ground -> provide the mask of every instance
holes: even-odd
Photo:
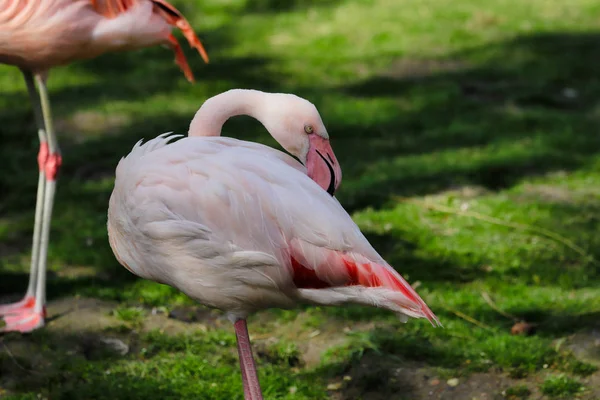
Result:
[[[198,82],[189,85],[163,47],[106,56],[51,71],[49,86],[64,159],[57,196],[49,255],[49,323],[45,329],[26,336],[11,334],[0,337],[0,397],[8,399],[129,399],[166,398],[242,399],[233,329],[220,313],[202,308],[171,288],[137,279],[117,264],[107,242],[105,223],[116,163],[138,140],[169,131],[185,133],[192,116],[206,98],[233,87],[295,93],[312,101],[322,114],[344,174],[338,197],[377,250],[411,283],[445,325],[435,329],[422,319],[404,324],[388,312],[362,307],[316,308],[264,311],[250,319],[265,399],[600,399],[600,249],[600,138],[598,134],[600,82],[597,72],[600,6],[596,0],[488,0],[297,0],[293,1],[211,0],[176,3],[200,34],[212,59],[209,65],[185,49]],[[0,69],[0,159],[0,292],[5,300],[18,298],[26,284],[35,195],[37,146],[33,115],[17,69],[2,65]],[[241,116],[226,123],[225,134],[276,146],[256,121]]]

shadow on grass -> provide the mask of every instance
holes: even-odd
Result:
[[[6,342],[0,352],[0,383],[4,390],[8,389],[15,393],[24,392],[29,393],[33,392],[42,393],[49,398],[57,396],[61,398],[128,399],[167,398],[177,395],[177,391],[151,377],[145,378],[122,373],[110,375],[111,365],[124,359],[101,342],[97,333],[63,334],[44,332],[36,332],[33,336],[6,335],[0,339]]]
[[[16,393],[22,392],[29,393],[33,391],[43,394],[50,398],[136,399],[161,398],[174,398],[182,396],[182,390],[172,381],[161,379],[161,374],[151,373],[144,377],[123,367],[129,360],[135,360],[138,354],[121,356],[102,343],[100,335],[92,332],[84,332],[77,334],[57,334],[45,332],[43,336],[39,334],[34,337],[25,337],[15,340],[6,337],[12,348],[20,348],[19,343],[23,346],[30,346],[39,350],[36,357],[31,357],[31,354],[16,355],[5,352],[0,353],[0,381],[4,387]],[[52,343],[51,347],[45,347],[42,343]],[[117,372],[111,374],[111,370],[116,368]]]
[[[291,0],[284,2],[276,0],[251,0],[246,2],[246,6],[244,8],[244,13],[275,13],[296,10],[303,10],[335,6],[341,0]]]
[[[600,312],[595,312],[579,314],[558,314],[532,309],[524,309],[514,314],[526,321],[538,324],[536,328],[535,334],[540,336],[553,338],[571,334],[581,331],[588,331],[592,329],[600,329]]]
[[[82,331],[72,333],[44,330],[25,336],[13,334],[0,337],[4,342],[0,352],[0,387],[17,395],[39,393],[48,398],[122,399],[165,398],[241,399],[243,393],[234,333],[220,330],[178,335],[174,336],[162,334],[158,330],[139,334],[134,331],[117,334]],[[317,398],[321,391],[322,383],[320,377],[290,372],[290,366],[283,363],[272,363],[259,358],[259,368],[260,378],[268,394],[278,398],[287,394],[291,385],[297,385],[298,395]],[[126,355],[115,351],[127,349]]]
[[[353,379],[344,385],[338,395],[339,399],[354,399],[377,400],[393,399],[404,400],[419,398],[417,392],[418,385],[427,385],[427,381],[419,380],[416,371],[418,364],[411,362],[401,362],[382,357],[380,353],[368,349],[360,358],[360,362],[356,362],[350,365],[344,365],[342,370],[344,376],[349,376]],[[326,369],[320,373],[331,374],[334,370]]]
[[[358,159],[349,150],[340,160],[348,175],[360,180],[349,194],[346,187],[341,193],[347,207],[354,209],[370,206],[379,207],[391,194],[406,195],[421,195],[464,184],[479,185],[494,190],[510,187],[525,177],[555,170],[573,170],[586,165],[600,150],[600,138],[597,134],[597,118],[589,114],[596,108],[600,94],[600,80],[594,68],[585,61],[592,55],[600,55],[597,44],[600,34],[571,34],[556,33],[517,37],[510,41],[458,53],[444,60],[400,60],[379,76],[339,89],[340,93],[362,99],[395,99],[399,110],[395,117],[369,126],[351,126],[337,125],[330,130],[344,132],[344,137],[334,138],[336,145],[345,141],[362,150]],[[482,153],[469,155],[471,162],[461,160],[460,154],[452,156],[447,153],[459,149],[468,149]],[[401,157],[416,160],[402,162]]]

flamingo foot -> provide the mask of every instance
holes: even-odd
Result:
[[[0,327],[0,332],[14,332],[29,333],[44,326],[45,309],[41,312],[36,312],[32,310],[13,316],[7,316],[3,318],[5,326]]]
[[[34,308],[35,302],[35,297],[31,296],[27,296],[20,301],[13,303],[0,305],[0,316],[11,315],[9,316],[18,315],[23,313],[30,312]]]

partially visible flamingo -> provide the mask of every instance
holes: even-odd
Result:
[[[51,219],[57,176],[62,161],[52,122],[49,97],[46,86],[47,75],[51,68],[80,59],[92,58],[109,51],[131,50],[161,44],[171,47],[175,53],[176,61],[189,81],[193,83],[194,77],[176,38],[170,33],[173,26],[182,31],[190,45],[198,51],[207,63],[208,57],[200,41],[187,21],[179,11],[165,0],[1,0],[0,5],[0,63],[17,66],[23,73],[34,112],[40,143],[38,158],[39,174],[29,284],[24,298],[16,303],[0,306],[0,317],[4,317],[5,326],[0,331],[15,331],[28,332],[44,325],[45,309],[46,263]],[[36,81],[39,92],[39,103],[35,87]]]
[[[426,318],[435,326],[440,322],[411,286],[376,252],[344,209],[332,195],[340,183],[341,171],[330,145],[327,131],[316,108],[306,100],[289,94],[275,94],[244,90],[231,90],[205,101],[191,123],[188,137],[169,144],[174,135],[164,134],[143,144],[137,143],[129,155],[122,159],[117,166],[115,186],[110,198],[107,227],[110,245],[117,259],[124,267],[137,276],[175,287],[204,305],[225,311],[235,327],[245,398],[253,400],[262,399],[245,318],[255,311],[271,307],[290,308],[301,302],[323,305],[354,303],[385,308],[395,312],[405,322],[409,317]],[[285,149],[299,160],[267,146],[219,136],[224,122],[233,115],[245,114],[257,118]]]

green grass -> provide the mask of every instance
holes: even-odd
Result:
[[[531,392],[527,386],[522,385],[518,385],[518,386],[511,387],[507,389],[505,393],[506,397],[510,400],[527,399],[531,396]]]
[[[142,325],[145,317],[145,313],[143,308],[135,307],[137,308],[129,307],[121,307],[113,310],[113,315],[118,319],[122,321],[126,324],[132,326],[138,326]]]
[[[271,338],[257,341],[262,386],[267,399],[320,399],[333,395],[327,386],[347,375],[354,377],[335,392],[342,398],[379,398],[401,393],[415,400],[425,396],[420,384],[394,373],[399,367],[424,368],[436,375],[469,379],[476,371],[533,381],[548,370],[557,377],[546,380],[539,388],[548,396],[579,394],[578,380],[597,376],[594,360],[579,358],[560,342],[574,333],[591,333],[600,319],[600,155],[600,82],[595,61],[600,58],[600,5],[594,0],[487,0],[412,0],[213,0],[198,2],[175,2],[199,33],[212,59],[208,66],[186,48],[198,84],[188,85],[166,49],[158,48],[104,56],[51,71],[49,87],[64,160],[57,196],[49,256],[49,299],[79,295],[121,303],[110,316],[120,324],[105,331],[130,341],[130,352],[124,356],[103,353],[87,359],[80,354],[87,344],[56,327],[24,339],[12,334],[3,339],[7,345],[24,340],[39,351],[40,359],[15,355],[20,363],[38,373],[26,374],[0,346],[0,395],[10,399],[57,398],[137,399],[164,398],[242,399],[233,332],[227,324],[176,337],[161,330],[140,334],[152,307],[190,306],[193,302],[172,288],[134,278],[116,262],[106,240],[106,212],[116,164],[140,138],[149,139],[169,130],[184,134],[193,115],[206,98],[233,87],[297,93],[316,104],[327,127],[345,176],[338,197],[378,251],[410,281],[445,325],[435,330],[423,320],[402,324],[390,313],[365,307],[311,308],[264,311],[250,321],[251,334]],[[26,285],[37,174],[35,159],[37,147],[33,117],[22,79],[16,68],[1,66],[0,71],[0,158],[0,293],[13,293]],[[224,134],[277,146],[257,122],[243,116],[227,122]],[[511,326],[520,319],[537,325],[532,335],[510,335]],[[317,362],[303,362],[303,354],[318,343]],[[486,302],[481,293],[488,293],[498,308],[514,317],[503,316]]]
[[[549,377],[545,380],[541,386],[541,389],[543,393],[551,397],[566,398],[571,398],[584,390],[584,386],[578,381],[563,375],[553,376]]]

